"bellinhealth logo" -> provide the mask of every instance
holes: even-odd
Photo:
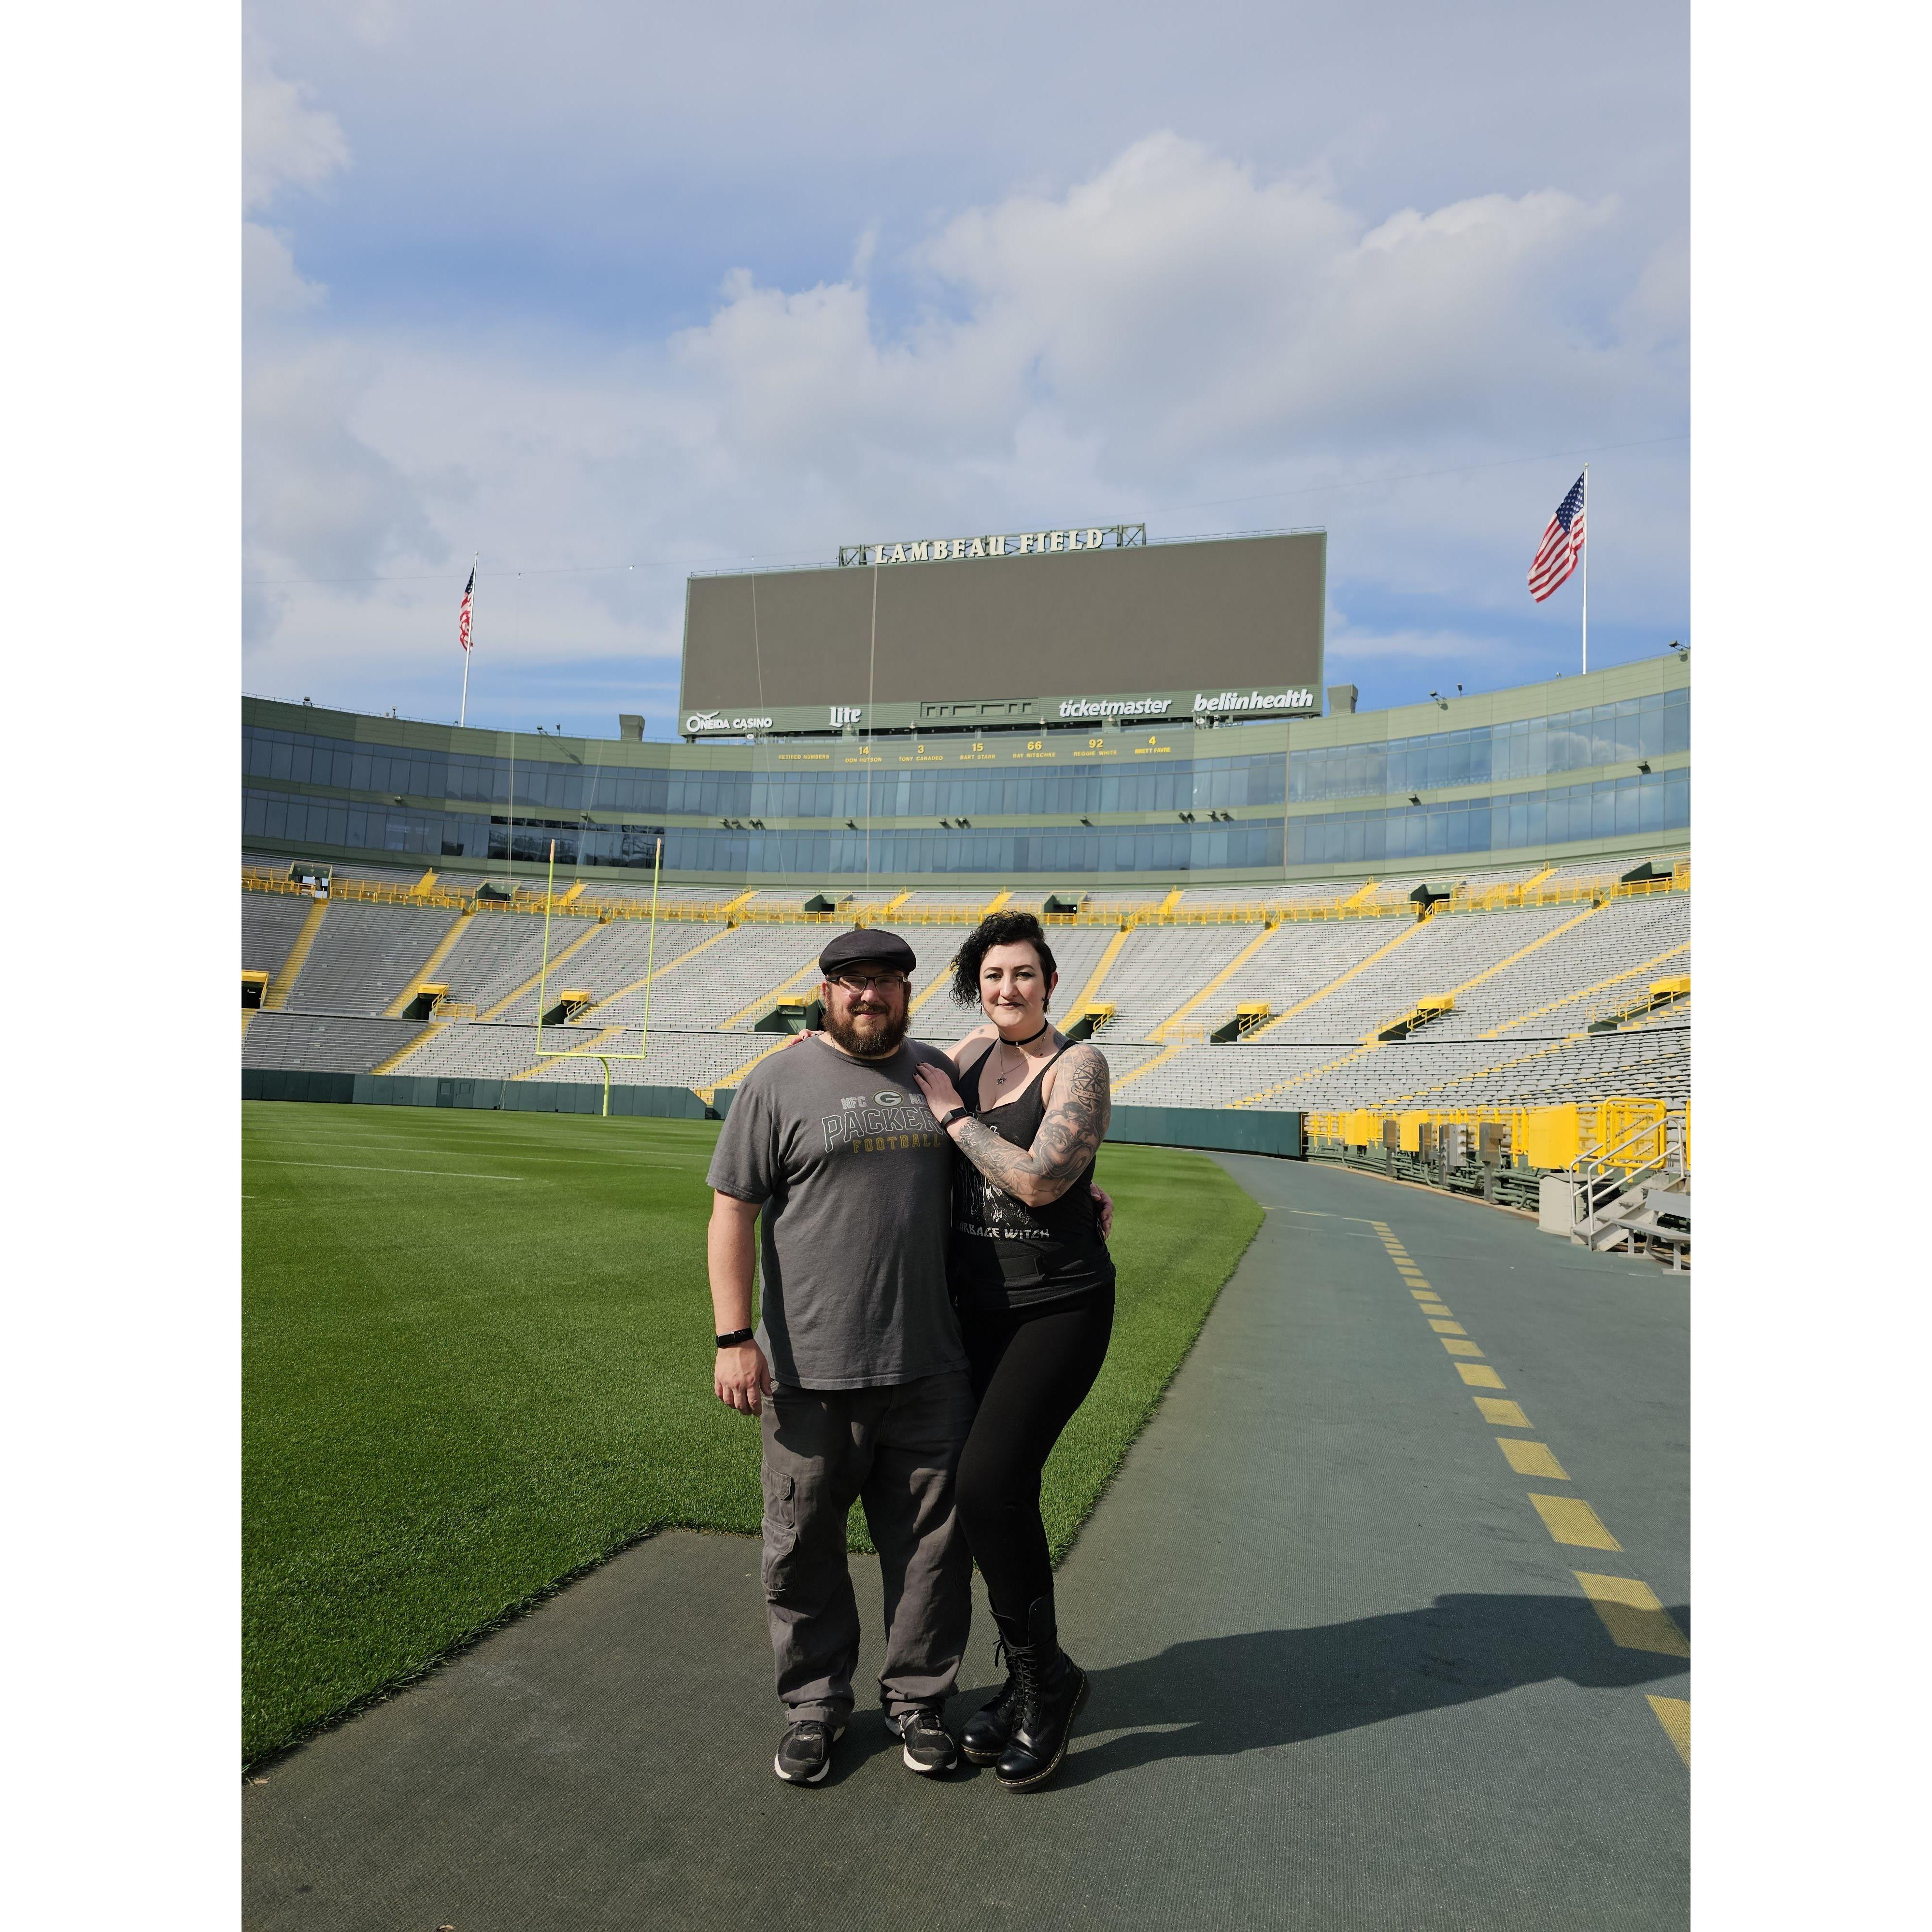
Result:
[[[1312,692],[1305,688],[1292,688],[1271,694],[1252,690],[1248,692],[1227,691],[1212,697],[1197,694],[1193,708],[1196,714],[1248,711],[1269,711],[1304,709],[1312,706],[1315,701]]]

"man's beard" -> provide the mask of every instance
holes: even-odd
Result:
[[[909,1013],[854,1012],[843,1018],[828,1006],[824,1014],[824,1030],[841,1048],[854,1057],[865,1059],[883,1058],[896,1052],[903,1040],[909,1021]]]

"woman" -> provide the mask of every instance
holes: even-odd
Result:
[[[979,1408],[958,1467],[955,1497],[968,1540],[986,1580],[1010,1672],[1001,1694],[968,1723],[962,1747],[972,1762],[995,1764],[1003,1786],[1024,1790],[1046,1783],[1061,1764],[1072,1724],[1088,1698],[1088,1678],[1058,1646],[1049,1550],[1040,1510],[1040,1474],[1048,1453],[1096,1379],[1109,1345],[1115,1276],[1088,1184],[1111,1117],[1108,1063],[1091,1045],[1069,1045],[1046,1018],[1058,974],[1043,931],[1030,913],[992,914],[962,946],[955,968],[954,998],[981,1006],[989,1022],[956,1048],[957,1087],[941,1067],[922,1066],[917,1075],[929,1106],[962,1156],[955,1168],[953,1254],[962,1328]]]

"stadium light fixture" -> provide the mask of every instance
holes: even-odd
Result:
[[[1638,762],[1637,769],[1640,773],[1647,775],[1652,773],[1652,767],[1648,760],[1641,760]]]
[[[1090,818],[1083,816],[1080,820],[1081,824],[1090,828],[1093,824]]]
[[[1422,802],[1418,793],[1412,793],[1408,796],[1408,801],[1412,805],[1419,806]]]
[[[958,827],[965,829],[971,829],[971,822],[969,818],[962,818],[956,821]]]
[[[846,822],[847,828],[855,831],[858,830],[855,820],[848,818]]]

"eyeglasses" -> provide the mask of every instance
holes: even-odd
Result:
[[[876,990],[886,992],[908,986],[910,982],[906,976],[900,974],[868,975],[842,974],[833,976],[831,982],[853,994]]]

